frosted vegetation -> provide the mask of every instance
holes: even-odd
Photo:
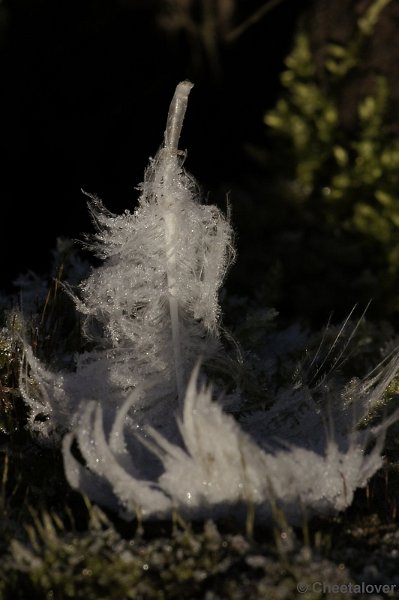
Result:
[[[75,289],[67,287],[83,320],[83,332],[91,342],[91,349],[76,356],[73,369],[56,371],[45,366],[25,341],[25,365],[20,374],[20,389],[30,411],[30,428],[47,444],[62,444],[65,472],[70,485],[102,505],[115,510],[127,518],[139,516],[164,519],[176,510],[184,516],[199,517],[232,514],[245,518],[249,514],[267,520],[279,507],[293,523],[306,514],[325,514],[343,510],[351,504],[356,488],[363,487],[382,464],[381,454],[387,427],[399,417],[396,412],[373,429],[368,415],[382,403],[384,392],[397,374],[399,356],[394,352],[363,380],[345,380],[330,366],[339,364],[356,330],[343,342],[346,323],[328,346],[321,338],[319,346],[298,328],[263,336],[244,361],[238,346],[222,328],[218,294],[234,254],[232,226],[219,209],[200,202],[195,181],[183,168],[184,154],[177,148],[191,86],[189,81],[178,84],[168,115],[164,143],[146,171],[137,210],[113,216],[95,196],[89,204],[98,233],[87,243],[103,262]],[[285,361],[289,370],[291,349],[314,347],[312,358],[300,373],[279,384],[275,383],[276,364]],[[276,315],[265,307],[262,319],[273,320]],[[273,389],[273,397],[266,400],[265,390]]]

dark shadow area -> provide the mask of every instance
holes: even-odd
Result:
[[[0,143],[1,174],[0,187],[3,232],[1,238],[2,287],[7,289],[18,274],[27,270],[47,271],[56,236],[80,237],[81,233],[92,230],[82,189],[99,195],[109,209],[116,212],[133,208],[137,197],[135,186],[142,181],[149,156],[154,155],[162,140],[168,106],[175,86],[180,79],[191,78],[195,84],[183,134],[182,147],[188,147],[187,167],[202,183],[206,192],[227,181],[231,185],[253,166],[243,148],[247,141],[263,140],[262,118],[265,108],[274,102],[279,84],[278,77],[284,55],[288,51],[296,18],[307,2],[287,0],[261,19],[233,43],[218,41],[218,73],[199,45],[196,50],[185,31],[169,32],[161,19],[166,2],[92,1],[53,2],[46,0],[17,0],[4,5],[0,61],[3,84],[0,105],[2,132]],[[234,20],[241,23],[263,4],[258,0],[237,4]]]

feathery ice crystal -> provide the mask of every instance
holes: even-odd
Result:
[[[30,392],[26,376],[22,376],[22,390],[31,410],[31,426],[46,436],[57,425],[68,429],[75,424],[79,409],[86,400],[95,399],[101,402],[106,420],[112,419],[116,408],[120,407],[128,393],[144,382],[147,390],[134,408],[146,411],[146,422],[164,424],[170,421],[176,406],[176,397],[182,402],[187,381],[198,357],[215,357],[220,349],[218,338],[219,312],[217,293],[233,255],[231,226],[215,206],[201,205],[197,199],[195,182],[182,168],[182,156],[177,147],[188,97],[192,84],[186,81],[178,85],[169,112],[164,144],[147,169],[137,210],[132,214],[128,211],[119,216],[111,214],[96,197],[92,197],[90,208],[98,231],[90,245],[103,262],[80,287],[81,301],[76,298],[77,305],[84,318],[84,332],[96,342],[96,349],[78,357],[75,372],[54,374],[45,369],[27,347],[27,358],[35,379],[40,382],[40,398]],[[45,413],[48,421],[36,422],[36,415]]]
[[[257,518],[270,519],[272,505],[277,503],[290,521],[295,522],[303,518],[303,512],[321,514],[343,510],[351,504],[355,489],[363,487],[382,464],[381,452],[386,428],[399,417],[395,413],[378,428],[355,432],[341,430],[337,440],[326,432],[321,411],[314,406],[308,426],[297,437],[297,445],[274,439],[264,422],[267,415],[255,415],[252,423],[242,427],[212,399],[210,387],[197,386],[198,366],[193,371],[186,393],[182,420],[178,422],[182,443],[175,439],[172,443],[152,428],[147,428],[151,438],[142,438],[142,443],[158,460],[158,468],[143,455],[139,456],[133,448],[124,423],[125,407],[117,417],[109,435],[105,431],[101,405],[93,402],[87,405],[76,432],[65,436],[63,446],[66,475],[71,485],[95,500],[130,517],[134,514],[156,517],[168,517],[175,508],[186,517],[215,517],[222,514],[244,516],[249,507],[255,508]],[[399,361],[396,356],[375,382],[359,383],[356,395],[367,406],[373,405],[380,395],[379,386],[386,386],[397,371]],[[75,437],[87,467],[83,467],[72,454],[71,447]],[[365,447],[372,440],[376,441],[372,451],[366,454]],[[324,443],[318,450],[312,449],[312,441],[317,449],[322,438]],[[301,400],[305,400],[307,391],[303,390]],[[127,407],[133,400],[127,399]]]
[[[300,518],[302,509],[315,513],[341,511],[351,504],[355,489],[363,486],[381,465],[381,451],[386,429],[399,415],[393,415],[377,428],[358,430],[353,428],[375,405],[398,370],[399,359],[397,355],[375,376],[355,383],[317,390],[308,385],[277,390],[274,405],[267,410],[245,411],[245,398],[241,398],[240,422],[223,411],[221,402],[212,400],[211,388],[200,383],[198,358],[217,357],[220,351],[218,337],[219,313],[217,294],[233,252],[231,226],[215,207],[198,204],[193,180],[184,172],[178,143],[191,83],[178,84],[169,112],[164,144],[147,170],[137,211],[119,216],[111,215],[95,197],[90,205],[98,230],[92,247],[104,261],[81,286],[82,300],[75,300],[85,319],[85,332],[96,341],[96,350],[78,357],[75,373],[54,374],[45,369],[27,346],[27,360],[40,389],[39,399],[30,392],[27,375],[22,372],[21,387],[31,410],[31,426],[51,438],[57,425],[69,430],[63,441],[64,464],[69,484],[103,505],[119,510],[129,518],[137,514],[153,517],[167,517],[175,509],[187,516],[215,516],[229,512],[241,515],[252,506],[260,518],[268,518],[276,502],[293,522]],[[48,423],[36,424],[35,415],[47,412]],[[78,460],[72,447],[77,442],[83,462]],[[371,451],[365,452],[370,440],[375,440]]]

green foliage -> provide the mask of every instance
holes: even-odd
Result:
[[[274,191],[276,202],[290,204],[297,217],[296,224],[308,239],[302,248],[303,260],[316,267],[310,270],[313,277],[319,275],[323,269],[345,272],[345,277],[327,278],[325,282],[331,291],[329,308],[339,306],[344,287],[355,289],[357,300],[367,302],[372,296],[378,309],[384,311],[385,316],[399,311],[397,276],[399,269],[399,139],[392,133],[390,105],[390,90],[386,79],[381,75],[374,75],[357,104],[355,122],[346,127],[343,117],[347,102],[353,99],[349,91],[359,75],[366,48],[382,10],[391,0],[376,0],[358,20],[356,33],[347,46],[327,42],[323,52],[323,65],[316,64],[305,24],[299,30],[292,51],[285,61],[286,68],[281,76],[283,91],[274,109],[265,114],[265,122],[271,134],[275,157],[265,157],[272,162],[270,170],[278,173]],[[285,275],[295,277],[295,268]],[[317,249],[318,257],[310,256]],[[299,273],[306,278],[303,268]]]

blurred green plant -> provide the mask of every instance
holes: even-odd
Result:
[[[364,55],[382,11],[392,0],[375,0],[358,19],[355,32],[347,46],[326,42],[322,66],[316,64],[306,23],[299,28],[292,51],[286,59],[281,79],[283,91],[274,108],[267,113],[264,119],[273,140],[273,156],[263,155],[261,160],[268,161],[270,170],[278,174],[273,191],[276,203],[291,204],[296,216],[296,226],[308,239],[301,246],[303,260],[310,266],[308,272],[296,269],[297,277],[317,276],[328,270],[329,310],[341,303],[336,297],[345,294],[365,303],[373,296],[379,310],[383,309],[385,317],[399,312],[398,274],[399,268],[399,138],[393,133],[389,83],[383,75],[376,73],[368,80],[367,90],[357,105],[356,123],[351,127],[345,127],[342,118],[348,87],[352,85],[360,71]],[[296,275],[293,268],[289,275]],[[336,278],[331,274],[335,268]]]

